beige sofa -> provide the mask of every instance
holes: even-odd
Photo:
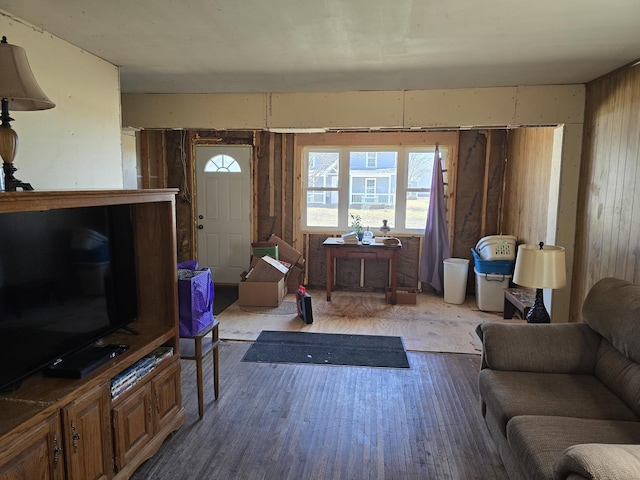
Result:
[[[640,287],[619,279],[605,278],[592,287],[583,305],[583,322],[556,324],[514,324],[488,323],[480,325],[477,331],[483,342],[482,368],[479,374],[479,387],[486,424],[495,442],[511,479],[621,479],[640,479]]]

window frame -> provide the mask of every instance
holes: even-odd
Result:
[[[317,147],[310,144],[302,148],[302,178],[301,231],[310,233],[319,232],[330,232],[341,233],[347,231],[350,223],[348,213],[353,199],[352,176],[350,172],[350,156],[354,153],[367,153],[365,160],[365,170],[370,169],[369,162],[370,157],[369,153],[376,153],[376,165],[377,163],[377,153],[383,151],[396,152],[395,191],[390,194],[395,194],[393,231],[397,233],[412,234],[424,234],[424,227],[418,228],[406,228],[407,198],[410,192],[423,193],[430,193],[430,184],[426,187],[409,187],[409,161],[411,153],[434,153],[436,146],[424,145],[415,146],[395,145],[344,146],[325,146]],[[307,226],[307,212],[308,202],[303,201],[312,192],[337,192],[338,202],[337,212],[338,218],[338,226]],[[329,187],[325,186],[313,187],[307,185],[310,162],[309,155],[313,152],[333,152],[338,153],[338,178],[337,187]],[[451,146],[439,146],[443,164],[443,170],[447,171],[451,155]],[[368,188],[367,181],[372,180],[377,187],[377,177],[363,176],[365,187],[361,204],[371,203],[366,200]]]

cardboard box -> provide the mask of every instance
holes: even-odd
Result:
[[[417,289],[396,288],[396,304],[416,305],[417,301]],[[391,289],[387,287],[386,292],[386,300],[389,304],[391,297]]]
[[[266,242],[257,242],[252,244],[252,257],[262,257],[267,255],[279,261],[279,249],[278,245],[274,245],[270,243]]]
[[[302,253],[298,251],[276,235],[273,235],[269,238],[268,243],[278,246],[279,250],[279,259],[288,263],[295,265],[299,263],[302,257]]]
[[[287,285],[284,277],[276,282],[251,282],[243,281],[238,284],[239,290],[239,295],[238,304],[242,306],[259,306],[276,307],[280,305],[287,293]]]
[[[287,279],[287,283],[288,291],[294,292],[298,289],[299,285],[304,284],[304,267],[300,267],[299,264],[291,267],[289,271],[289,275]],[[304,265],[304,259],[301,259],[301,260]]]
[[[289,268],[281,263],[280,261],[268,256],[260,257],[253,267],[245,277],[245,281],[250,282],[277,282],[281,279],[284,279],[288,273]]]

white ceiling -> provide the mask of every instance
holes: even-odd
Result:
[[[122,92],[134,93],[286,92],[427,89],[584,83],[640,58],[640,0],[181,0],[0,0],[0,9],[120,67]]]

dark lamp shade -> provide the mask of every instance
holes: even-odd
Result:
[[[7,98],[9,110],[21,111],[42,110],[53,108],[56,105],[47,97],[39,86],[33,74],[27,59],[25,50],[21,47],[6,43],[0,43],[0,98]]]
[[[564,287],[566,283],[565,254],[565,248],[551,245],[544,245],[542,249],[537,245],[522,244],[518,246],[518,249],[513,279],[514,283],[521,286],[539,289],[556,289]]]

